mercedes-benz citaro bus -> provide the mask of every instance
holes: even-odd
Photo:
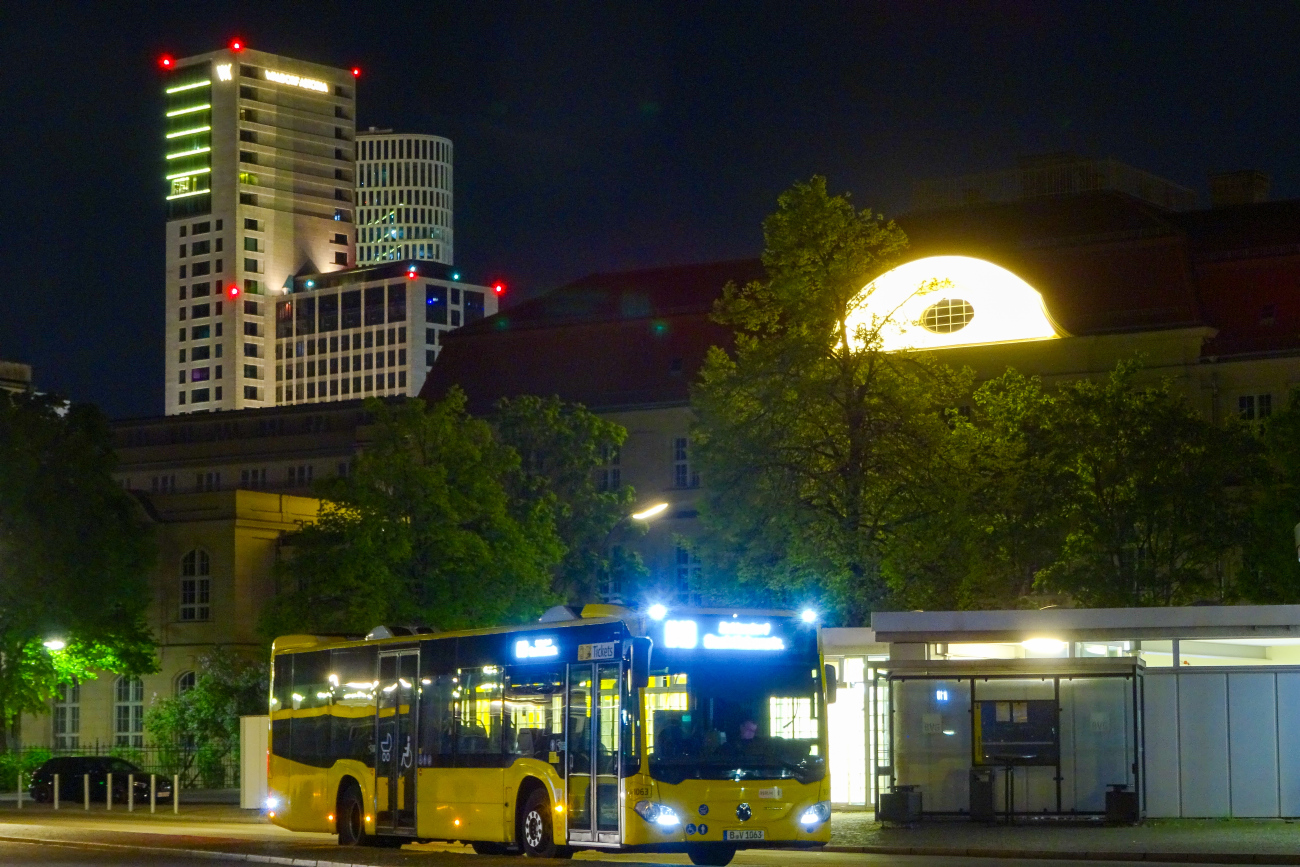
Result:
[[[337,833],[340,845],[396,845],[417,841],[461,841],[480,853],[565,857],[580,849],[687,853],[694,864],[726,865],[739,848],[822,846],[830,840],[830,813],[825,704],[835,686],[822,663],[815,617],[775,611],[651,608],[646,614],[611,605],[587,605],[580,616],[555,608],[535,624],[444,633],[380,626],[363,639],[298,635],[277,638],[273,648],[268,814],[277,825],[294,830]]]

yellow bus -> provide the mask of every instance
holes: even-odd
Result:
[[[834,681],[822,662],[815,616],[773,611],[651,608],[644,614],[610,605],[588,605],[579,614],[555,608],[535,624],[449,633],[381,626],[363,638],[293,635],[275,640],[273,653],[267,811],[273,822],[287,829],[337,833],[340,845],[392,845],[420,841],[468,842],[477,853],[567,857],[577,850],[686,852],[694,864],[726,865],[740,848],[822,846],[829,841],[830,812],[825,703],[833,698]]]

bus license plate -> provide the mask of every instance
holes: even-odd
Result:
[[[738,830],[724,830],[723,835],[724,841],[752,841],[765,839],[765,831],[760,829],[742,829]]]

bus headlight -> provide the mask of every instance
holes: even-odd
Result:
[[[830,801],[822,801],[814,804],[804,811],[800,817],[800,824],[809,829],[813,826],[818,825],[829,820],[831,815]]]
[[[675,810],[668,806],[646,800],[641,800],[634,805],[635,811],[646,821],[666,829],[680,825],[680,819]]]
[[[280,805],[280,799],[273,795],[266,797],[264,805],[266,810],[276,810]]]

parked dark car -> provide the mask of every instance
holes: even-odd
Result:
[[[33,801],[49,803],[53,800],[55,774],[59,775],[59,802],[81,803],[85,798],[84,779],[88,773],[90,780],[90,800],[100,802],[105,801],[108,773],[113,775],[113,802],[126,804],[129,775],[134,774],[135,801],[137,805],[149,803],[150,775],[128,761],[113,757],[82,756],[66,757],[49,758],[32,776],[29,790]],[[171,778],[159,775],[156,781],[155,799],[171,801]]]

